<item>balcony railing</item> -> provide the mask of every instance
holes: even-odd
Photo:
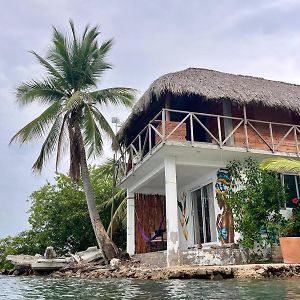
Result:
[[[196,143],[200,145],[210,145],[214,148],[242,148],[248,151],[261,150],[273,153],[277,153],[287,154],[300,157],[300,125],[271,122],[249,119],[247,119],[245,107],[243,117],[236,117],[204,113],[192,112],[168,109],[164,109],[156,115],[142,131],[137,136],[126,149],[121,151],[117,160],[115,177],[118,184],[139,166],[145,159],[149,155],[160,146],[167,141],[175,141],[193,145]],[[172,120],[170,122],[170,115]]]

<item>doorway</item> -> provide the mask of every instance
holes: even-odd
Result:
[[[192,192],[193,210],[194,216],[194,240],[195,244],[199,244],[212,242],[216,241],[216,235],[215,214],[214,205],[213,188],[213,184],[211,183],[204,186]]]

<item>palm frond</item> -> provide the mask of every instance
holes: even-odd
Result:
[[[53,30],[53,40],[52,38],[53,45],[48,52],[47,58],[62,75],[64,79],[68,82],[70,87],[73,88],[75,87],[74,82],[74,72],[71,60],[70,54],[72,47],[69,43],[66,37],[61,33],[54,27]]]
[[[65,81],[65,79],[60,73],[57,69],[52,66],[50,62],[49,62],[34,51],[30,51],[30,53],[32,53],[34,55],[41,65],[45,67],[49,74],[50,75],[54,77],[58,82],[57,81],[57,85],[64,88],[64,90],[67,90],[69,87],[68,82]],[[64,93],[67,94],[67,92]],[[62,88],[61,89],[62,91]]]
[[[64,145],[65,147],[65,141],[67,140],[66,129],[65,131],[66,122],[68,118],[68,114],[65,114],[63,118],[63,119],[60,132],[58,139],[57,146],[56,163],[56,172],[58,172],[58,169],[61,158],[61,155],[63,151]]]
[[[105,71],[112,68],[112,65],[106,62],[106,57],[108,52],[111,48],[113,44],[113,40],[111,39],[106,41],[101,44],[100,48],[96,48],[94,52],[89,61],[89,74],[90,79],[95,80],[99,79]]]
[[[267,159],[261,162],[260,166],[262,169],[276,172],[281,173],[287,173],[296,174],[300,175],[300,160],[295,159],[285,158],[277,157],[279,158],[273,158]]]
[[[61,105],[57,102],[55,102],[50,106],[40,115],[32,121],[25,126],[14,135],[11,140],[10,143],[18,141],[22,144],[23,144],[32,140],[33,139],[42,139],[45,134],[45,133],[49,127],[59,115],[61,111]]]
[[[75,71],[80,69],[80,73],[76,74],[76,85],[78,89],[86,89],[89,87],[96,86],[97,81],[101,76],[104,71],[111,68],[111,65],[105,61],[105,57],[107,52],[110,48],[111,44],[111,40],[104,42],[99,48],[96,38],[100,33],[97,27],[95,27],[88,30],[80,45],[77,49],[78,50],[73,56],[73,67]]]
[[[84,108],[84,116],[82,119],[82,127],[83,131],[84,143],[87,149],[87,153],[88,157],[97,156],[97,155],[101,155],[103,150],[103,142],[101,134],[96,122],[95,121],[94,116],[91,110],[91,107],[87,104],[85,104]]]
[[[124,224],[124,220],[126,220],[126,212],[127,202],[126,195],[121,202],[119,204],[116,209],[114,213],[111,221],[109,225],[107,231],[109,235],[111,233],[111,229],[112,227],[114,231],[115,230],[122,224]],[[113,223],[113,227],[112,225]]]
[[[115,87],[117,88],[111,88],[95,91],[90,93],[90,94],[93,98],[95,102],[101,105],[105,105],[109,104],[116,105],[122,105],[126,107],[131,107],[133,104],[135,98],[136,90],[129,88],[119,87]]]
[[[115,139],[115,135],[113,131],[113,130],[108,122],[101,112],[95,107],[91,107],[91,112],[92,112],[95,119],[99,127],[113,140]]]
[[[18,104],[22,106],[29,104],[36,101],[45,104],[51,104],[55,101],[60,101],[67,96],[66,95],[63,90],[59,88],[53,80],[48,78],[43,81],[37,81],[33,80],[29,82],[20,85],[17,89],[17,94],[16,92],[17,100]]]
[[[101,166],[96,169],[97,173],[94,174],[94,176],[99,178],[100,177],[109,177],[113,175],[114,161],[113,159],[107,159]]]
[[[114,204],[118,207],[121,203],[123,201],[127,199],[127,193],[125,189],[116,189],[114,196],[114,198],[110,198],[108,199],[103,203],[103,207],[105,207],[106,208],[111,206],[113,201],[114,201]]]
[[[77,40],[75,28],[74,22],[70,19],[69,22],[73,38],[74,44],[77,44]]]
[[[54,151],[56,147],[59,137],[61,133],[60,133],[63,129],[62,125],[63,119],[62,117],[57,117],[50,130],[43,144],[39,155],[37,159],[32,168],[33,170],[37,172],[41,172],[42,169],[45,162]]]

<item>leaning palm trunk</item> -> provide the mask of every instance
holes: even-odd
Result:
[[[79,150],[79,157],[81,174],[83,182],[83,185],[86,197],[88,209],[91,221],[97,242],[99,247],[102,251],[106,263],[113,258],[118,257],[119,251],[116,245],[112,242],[107,233],[103,225],[98,212],[96,205],[94,194],[91,183],[87,163],[85,149],[83,140],[81,132],[78,125],[75,130],[76,134],[76,139],[78,144]]]

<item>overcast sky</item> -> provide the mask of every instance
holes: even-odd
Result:
[[[43,76],[43,71],[28,51],[34,50],[43,56],[51,43],[52,25],[63,31],[68,32],[68,19],[73,19],[79,32],[88,23],[92,25],[100,24],[103,39],[114,37],[115,43],[108,60],[114,65],[114,69],[107,73],[99,87],[118,86],[136,87],[142,94],[154,79],[163,74],[184,69],[188,67],[201,67],[238,74],[243,74],[296,83],[300,83],[300,0],[260,0],[256,1],[224,0],[134,0],[106,0],[2,0],[0,14],[0,97],[1,101],[0,118],[0,237],[15,234],[29,227],[27,220],[29,204],[27,200],[31,192],[37,189],[48,180],[53,180],[54,170],[54,161],[49,161],[41,177],[31,173],[31,167],[37,156],[40,145],[36,143],[22,148],[16,145],[8,146],[9,141],[13,134],[41,111],[42,107],[32,106],[22,110],[16,105],[14,93],[16,86],[21,82]],[[107,118],[117,115],[123,120],[127,117],[127,112],[123,110],[104,109]],[[66,171],[66,161],[61,169]]]

